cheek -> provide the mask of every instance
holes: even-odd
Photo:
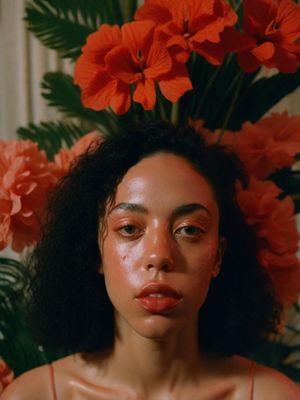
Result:
[[[199,254],[194,255],[191,265],[194,267],[190,269],[189,286],[189,291],[191,301],[195,303],[195,306],[199,309],[205,300],[210,286],[211,280],[216,274],[216,256],[217,248],[213,243],[211,246],[207,246],[205,250]]]
[[[117,242],[109,235],[105,240],[102,249],[102,260],[106,286],[109,294],[120,294],[120,290],[124,290],[128,287],[134,287],[138,286],[138,279],[136,271],[139,267],[142,250],[137,246],[131,248],[126,242]]]

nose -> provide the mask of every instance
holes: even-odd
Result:
[[[154,232],[149,232],[145,241],[144,254],[144,266],[146,270],[164,271],[166,272],[172,270],[174,266],[174,252],[173,247],[172,240],[169,233],[166,229],[158,229]]]

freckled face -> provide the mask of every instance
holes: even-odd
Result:
[[[114,204],[107,214],[106,218],[107,230],[104,235],[99,234],[99,245],[102,256],[102,265],[108,294],[115,308],[117,325],[119,330],[124,326],[146,337],[163,337],[172,331],[181,329],[189,324],[196,326],[199,311],[206,297],[211,279],[218,275],[220,259],[218,227],[219,221],[219,213],[217,204],[210,186],[202,175],[198,173],[186,159],[170,153],[158,153],[144,159],[128,170],[118,187]],[[173,308],[156,312],[144,308],[137,298],[144,287],[153,282],[167,285],[176,291],[181,298]]]

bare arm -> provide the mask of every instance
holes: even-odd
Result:
[[[253,400],[300,400],[300,387],[284,375],[277,371],[272,369],[261,366],[258,366],[255,376],[254,385],[254,391]]]
[[[48,365],[36,368],[23,374],[10,384],[4,391],[0,397],[3,400],[53,400],[53,391],[51,385],[49,367]]]

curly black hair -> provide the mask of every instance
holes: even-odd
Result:
[[[47,210],[42,237],[35,249],[30,260],[31,279],[29,303],[30,311],[42,344],[52,347],[63,348],[70,352],[91,352],[111,348],[114,340],[114,310],[106,291],[103,276],[98,273],[101,262],[101,255],[97,243],[98,229],[103,219],[108,202],[113,200],[117,186],[129,168],[148,155],[162,151],[176,154],[190,161],[197,171],[207,178],[215,195],[220,211],[220,235],[228,240],[219,277],[212,280],[207,298],[199,313],[199,341],[201,348],[222,355],[247,354],[264,334],[275,331],[279,320],[281,306],[276,300],[270,280],[257,260],[257,244],[255,236],[247,224],[235,198],[235,183],[239,179],[246,188],[248,182],[247,175],[239,159],[227,149],[218,144],[208,145],[199,134],[189,127],[178,128],[164,121],[145,121],[137,126],[132,126],[119,132],[117,136],[107,139],[102,145],[92,148],[76,162],[69,174],[62,179],[51,196]]]

